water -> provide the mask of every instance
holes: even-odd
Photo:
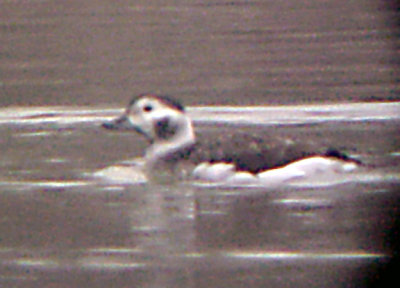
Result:
[[[399,166],[400,161],[399,104],[398,89],[397,32],[393,27],[397,14],[388,1],[183,1],[104,1],[0,0],[0,210],[0,287],[364,287],[390,272],[392,258],[398,253]],[[328,182],[306,182],[280,187],[224,187],[185,182],[165,185],[139,182],[123,185],[92,177],[96,172],[122,161],[142,155],[147,142],[133,133],[111,133],[100,128],[99,123],[117,116],[132,96],[148,91],[175,96],[187,104],[199,137],[206,139],[214,135],[239,131],[263,135],[271,133],[328,144],[343,149],[367,164],[359,172]]]
[[[351,101],[398,100],[398,33],[393,27],[396,23],[396,14],[389,1],[367,0],[349,1],[345,0],[325,1],[234,1],[222,0],[192,1],[132,0],[120,1],[92,0],[88,1],[70,0],[61,2],[50,0],[2,0],[0,15],[0,41],[1,105],[124,105],[134,95],[150,91],[184,98],[186,104],[218,105],[225,104],[251,105]]]
[[[375,105],[344,104],[340,110],[334,105],[288,106],[270,110],[267,118],[258,118],[256,125],[250,115],[270,108],[244,107],[236,113],[230,107],[189,107],[199,136],[205,138],[228,130],[267,133],[279,131],[299,137],[305,137],[349,147],[368,167],[342,181],[321,185],[317,183],[304,183],[295,186],[269,187],[246,187],[200,186],[195,183],[180,183],[161,185],[149,183],[117,184],[92,177],[96,171],[141,154],[146,142],[132,133],[114,133],[101,129],[100,122],[119,114],[119,110],[103,108],[90,109],[38,107],[34,109],[3,109],[0,114],[2,140],[0,202],[0,226],[1,244],[0,281],[4,286],[29,287],[50,287],[55,281],[66,287],[107,287],[111,285],[141,287],[213,287],[250,285],[254,287],[305,287],[310,285],[336,287],[359,287],[392,257],[391,233],[399,198],[397,192],[400,182],[399,170],[398,117],[389,113],[397,104],[383,105],[378,113]],[[311,123],[314,114],[328,116],[322,121]],[[289,122],[277,123],[276,118],[291,114]],[[363,110],[367,121],[354,116],[357,109]],[[281,113],[286,109],[295,113]]]

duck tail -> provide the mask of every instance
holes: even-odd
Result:
[[[363,164],[360,160],[353,158],[342,152],[338,150],[333,148],[329,148],[325,153],[324,156],[339,159],[347,162],[351,162],[355,163],[359,165],[363,165]]]

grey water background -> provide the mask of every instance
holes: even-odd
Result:
[[[398,5],[389,1],[94,1],[0,0],[0,169],[0,287],[365,287],[375,283],[383,288],[398,252],[397,222],[399,207],[399,133],[398,104],[386,101],[398,101]],[[129,133],[110,133],[99,128],[100,123],[117,115],[132,96],[144,92],[173,95],[189,106],[200,137],[212,137],[216,133],[229,133],[242,130],[256,134],[280,133],[297,138],[331,143],[369,164],[352,181],[330,186],[307,185],[299,187],[247,188],[199,187],[184,183],[165,185],[121,185],[93,180],[91,176],[95,171],[141,154],[146,145],[143,139]],[[374,101],[387,103],[380,107]],[[366,106],[351,103],[368,102]],[[220,105],[240,105],[229,108]]]

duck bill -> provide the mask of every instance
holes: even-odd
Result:
[[[118,118],[108,122],[103,123],[102,126],[103,128],[111,130],[128,130],[135,129],[135,128],[131,123],[125,113],[122,116]]]
[[[144,136],[151,143],[153,142],[152,138],[147,135],[140,127],[132,123],[125,113],[122,116],[118,118],[108,122],[102,123],[102,127],[109,130],[132,130]]]

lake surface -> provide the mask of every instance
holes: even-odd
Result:
[[[396,2],[367,0],[349,1],[197,1],[15,0],[0,0],[0,233],[0,287],[341,287],[366,287],[374,283],[383,288],[398,256],[400,117],[398,74],[398,11]],[[164,185],[138,182],[125,185],[93,177],[98,171],[142,154],[147,142],[133,133],[111,133],[100,128],[101,123],[118,115],[131,97],[145,92],[173,95],[183,101],[194,121],[198,136],[206,140],[216,134],[244,132],[266,135],[272,133],[331,145],[342,149],[366,164],[359,171],[342,178],[277,187],[223,187],[184,182]]]
[[[133,95],[148,92],[173,95],[184,100],[187,105],[245,105],[392,100],[399,100],[398,73],[399,59],[398,50],[399,42],[396,3],[390,1],[368,0],[289,1],[171,0],[131,0],[117,1],[95,0],[84,1],[76,0],[60,1],[48,0],[0,0],[0,74],[0,105],[125,105]]]
[[[0,111],[1,146],[0,227],[0,283],[6,287],[139,287],[283,287],[363,287],[390,263],[396,239],[393,235],[399,200],[399,123],[398,104],[342,104],[341,109],[334,105],[288,106],[278,108],[262,107],[242,107],[235,112],[229,107],[189,107],[199,137],[206,139],[216,133],[237,131],[264,134],[280,132],[297,137],[329,142],[348,151],[367,165],[357,172],[335,182],[301,183],[279,187],[230,187],[199,185],[186,182],[162,185],[141,182],[124,185],[93,177],[96,171],[142,154],[146,141],[133,133],[114,133],[101,129],[100,122],[119,114],[119,110],[99,107],[95,109],[63,107],[54,108],[4,109]],[[290,121],[285,121],[281,115],[290,115]],[[362,110],[363,118],[356,117]],[[258,114],[268,117],[253,117]]]

